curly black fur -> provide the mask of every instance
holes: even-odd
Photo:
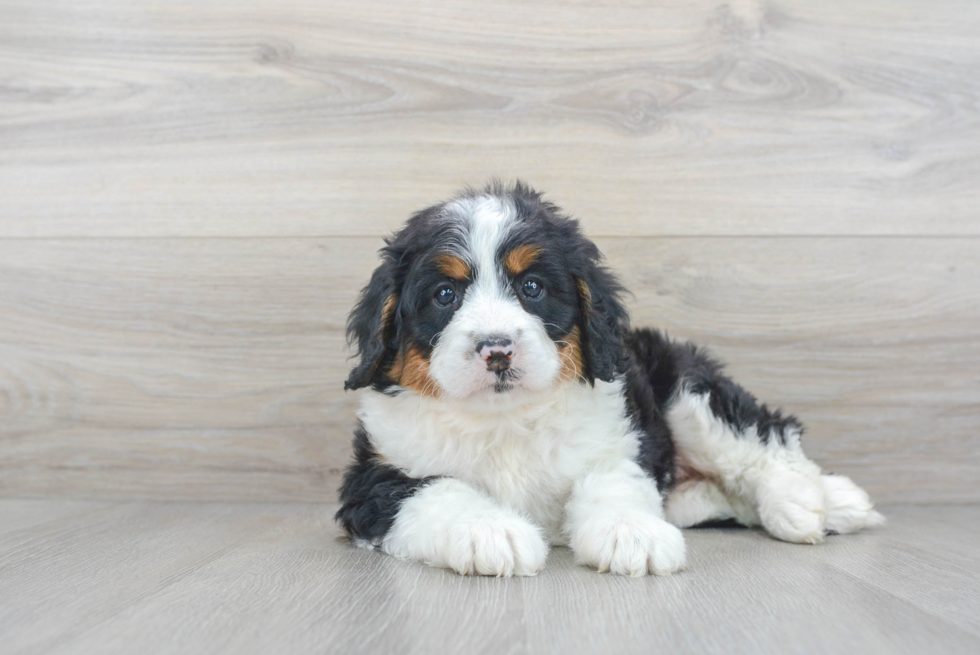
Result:
[[[759,404],[755,397],[723,373],[723,365],[691,342],[675,342],[659,331],[645,328],[635,330],[628,334],[626,343],[646,372],[657,406],[664,412],[674,395],[682,389],[698,395],[709,394],[709,409],[730,426],[737,435],[744,435],[748,427],[755,426],[759,438],[764,444],[774,438],[784,445],[789,428],[802,435],[803,427],[797,418]]]
[[[376,544],[387,533],[394,521],[401,504],[434,478],[415,479],[394,468],[383,463],[374,450],[362,425],[355,430],[354,447],[354,460],[345,473],[340,493],[341,507],[335,517],[351,537],[367,540]]]

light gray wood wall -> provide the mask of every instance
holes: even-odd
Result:
[[[805,419],[809,452],[829,469],[853,475],[882,501],[980,501],[980,4],[972,0],[827,2],[513,2],[288,2],[0,0],[0,495],[305,501],[332,500],[345,461],[356,398],[341,392],[347,366],[342,333],[346,313],[374,265],[374,252],[409,213],[490,176],[526,178],[579,218],[632,289],[633,319],[709,345],[753,391]]]

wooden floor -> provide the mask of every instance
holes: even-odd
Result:
[[[546,571],[530,579],[468,578],[357,549],[341,541],[330,517],[335,506],[314,504],[95,502],[3,499],[0,503],[0,630],[3,655],[35,653],[469,653],[679,652],[812,653],[980,653],[980,506],[894,506],[883,508],[891,522],[884,529],[854,536],[832,538],[816,548],[779,543],[756,531],[733,529],[688,530],[689,564],[687,571],[664,578],[632,579],[600,574],[573,565],[566,548],[552,551]]]

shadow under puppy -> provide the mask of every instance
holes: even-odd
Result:
[[[348,335],[360,358],[345,387],[364,388],[354,442],[355,459],[346,472],[337,517],[356,544],[466,574],[533,575],[544,567],[549,544],[571,546],[579,563],[622,575],[667,574],[685,567],[685,543],[679,528],[729,518],[789,542],[815,544],[829,532],[848,533],[883,522],[865,492],[844,476],[825,475],[802,451],[800,421],[766,407],[721,372],[722,366],[690,343],[676,343],[654,330],[632,329],[619,296],[622,288],[576,223],[530,188],[520,183],[472,190],[415,214],[381,251],[382,261],[349,318]]]

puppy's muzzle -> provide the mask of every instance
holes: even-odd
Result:
[[[510,368],[512,359],[515,354],[515,349],[511,340],[503,337],[495,337],[479,342],[476,347],[477,352],[487,365],[487,369],[496,373],[500,373]]]

